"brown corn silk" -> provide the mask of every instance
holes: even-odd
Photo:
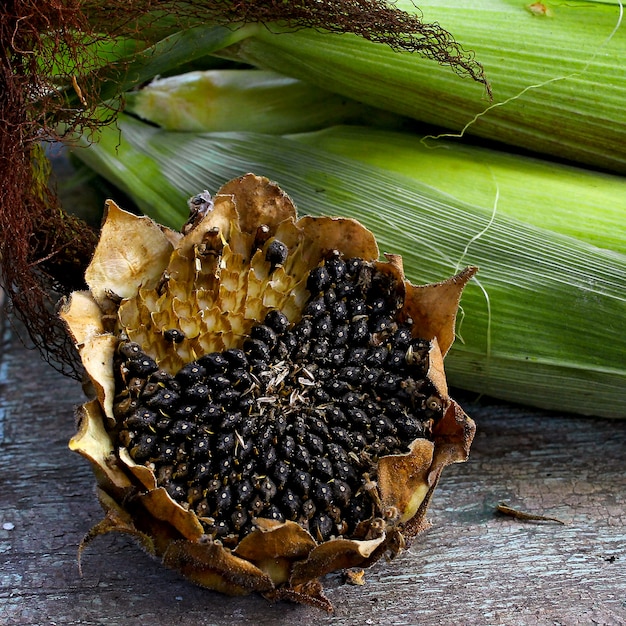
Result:
[[[62,210],[55,191],[49,188],[49,167],[40,142],[61,140],[75,133],[92,134],[100,125],[111,123],[120,104],[122,92],[135,86],[126,71],[133,56],[104,63],[102,46],[116,38],[137,39],[138,50],[182,29],[207,24],[230,26],[253,23],[274,24],[288,28],[318,28],[337,33],[354,33],[397,49],[422,54],[486,84],[480,65],[454,41],[451,35],[436,24],[424,24],[419,17],[404,12],[380,0],[275,2],[204,0],[169,2],[146,0],[131,3],[121,0],[79,2],[75,0],[5,0],[0,11],[0,200],[0,286],[8,293],[11,305],[44,358],[62,372],[78,378],[81,374],[80,364],[54,311],[58,298],[81,286],[84,269],[96,242],[96,233],[82,221]]]
[[[69,446],[92,462],[105,519],[93,528],[84,543],[98,535],[113,531],[131,534],[150,553],[197,584],[232,595],[260,592],[272,599],[286,598],[331,609],[318,579],[331,571],[367,566],[384,556],[392,556],[425,527],[424,515],[443,467],[466,459],[476,427],[448,393],[442,361],[454,338],[454,322],[462,289],[476,270],[472,267],[441,283],[415,287],[405,280],[400,257],[390,255],[381,263],[373,235],[353,219],[298,217],[289,197],[269,180],[249,174],[226,184],[216,195],[213,209],[180,234],[160,226],[151,220],[126,213],[109,200],[101,238],[86,275],[89,291],[75,292],[61,311],[93,385],[94,397],[79,410],[79,427]],[[379,458],[374,488],[381,503],[380,518],[369,520],[361,533],[320,542],[295,522],[257,519],[255,528],[232,549],[206,535],[196,514],[175,502],[158,483],[152,469],[133,462],[125,448],[117,448],[110,431],[115,427],[113,359],[121,330],[137,342],[164,368],[174,371],[204,352],[240,346],[252,324],[272,308],[282,309],[293,322],[307,290],[302,279],[334,248],[348,257],[360,257],[396,277],[406,292],[399,318],[413,319],[412,336],[430,340],[428,377],[444,402],[442,417],[433,429],[433,439],[415,439],[405,453]],[[161,342],[159,333],[150,333],[150,325],[159,323],[159,315],[177,314],[150,309],[150,290],[161,284],[165,276],[178,294],[205,301],[193,304],[208,315],[202,320],[187,320],[195,329],[190,349]],[[262,224],[289,246],[289,268],[273,271],[271,282],[265,265],[250,247]],[[207,253],[207,243],[221,247],[222,260],[210,276],[195,273],[197,255]],[[210,311],[227,303],[229,315],[211,316]],[[234,300],[230,288],[235,277],[243,277]]]

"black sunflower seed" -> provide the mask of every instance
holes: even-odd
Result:
[[[318,341],[312,342],[310,347],[309,354],[313,360],[318,360],[323,361],[327,355],[329,351],[330,346],[328,340],[324,338],[320,338]]]
[[[294,489],[300,494],[304,496],[308,495],[311,485],[311,475],[304,470],[295,469],[291,471],[290,482]]]
[[[423,428],[421,422],[415,417],[411,415],[407,415],[395,421],[394,424],[400,437],[407,442],[420,436],[423,432]]]
[[[244,341],[243,347],[244,351],[248,358],[254,361],[269,362],[271,355],[271,351],[268,344],[258,339],[249,338]]]
[[[401,327],[394,333],[392,341],[394,346],[400,349],[404,349],[406,351],[410,343],[411,339],[411,334],[410,329]]]
[[[336,327],[334,333],[332,334],[333,346],[344,346],[348,343],[350,335],[350,329],[347,324],[343,324]]]
[[[131,375],[146,377],[159,369],[154,359],[142,353],[142,354],[136,357],[129,358],[126,362],[125,365]]]
[[[173,343],[180,343],[186,339],[185,335],[181,330],[174,328],[170,328],[172,329],[167,329],[163,331],[163,336],[166,341]]]
[[[308,449],[308,448],[301,444],[297,444],[292,458],[293,463],[297,465],[297,466],[306,470],[310,469],[311,458],[311,454]]]
[[[339,254],[336,254],[325,261],[325,266],[333,282],[339,281],[343,279],[347,271],[346,264]]]
[[[276,239],[274,239],[267,247],[265,258],[270,264],[272,270],[278,266],[284,264],[288,256],[288,248],[284,243]]]
[[[290,464],[280,458],[272,468],[272,476],[277,488],[282,490],[288,481],[291,473]]]
[[[309,530],[313,536],[315,538],[319,541],[327,541],[332,533],[334,524],[331,518],[327,515],[322,513],[323,514],[317,514],[309,521]]]
[[[157,449],[157,442],[156,435],[150,433],[141,435],[137,441],[130,449],[130,454],[134,461],[138,463],[141,463],[153,457]]]
[[[309,274],[306,285],[308,290],[313,294],[317,294],[325,290],[331,283],[331,277],[327,268],[323,265],[313,269]]]
[[[352,495],[352,491],[348,483],[343,480],[337,479],[332,482],[333,496],[333,501],[338,505],[343,508],[347,507],[349,505]]]
[[[201,434],[195,436],[192,442],[191,447],[191,454],[193,459],[197,461],[203,461],[207,460],[210,454],[210,437],[206,434]]]
[[[156,412],[148,409],[138,409],[127,418],[124,423],[126,428],[137,431],[144,431],[155,427],[158,418]]]
[[[138,343],[126,341],[127,342],[121,342],[118,347],[118,351],[121,355],[127,359],[140,358],[143,354],[141,347]]]
[[[276,333],[270,326],[263,324],[255,325],[251,330],[250,336],[254,339],[258,340],[265,344],[270,350],[275,346],[277,341],[277,337]]]
[[[257,484],[255,487],[257,493],[261,498],[264,502],[269,503],[273,499],[277,492],[277,488],[274,482],[267,476],[266,476],[259,479]]]
[[[349,312],[347,302],[344,300],[338,300],[329,306],[328,310],[334,321],[338,323],[345,323],[348,319]]]
[[[278,459],[278,454],[275,447],[271,447],[266,450],[261,458],[261,465],[264,470],[269,470],[274,466]]]
[[[316,507],[314,501],[306,498],[302,498],[302,502],[301,513],[297,520],[303,523],[312,518],[316,512]]]
[[[345,481],[351,484],[355,482],[357,478],[357,473],[351,462],[344,461],[340,461],[333,466],[335,478]]]
[[[345,351],[343,347],[339,346],[330,349],[327,354],[325,361],[334,369],[338,368],[344,365],[346,360]]]
[[[174,409],[180,399],[179,395],[175,392],[166,388],[163,388],[147,399],[146,399],[145,403],[147,406],[156,410],[160,410],[166,413]]]
[[[325,511],[334,503],[334,496],[332,488],[329,484],[320,480],[315,480],[312,485],[311,492],[311,497],[316,503],[318,511]]]
[[[177,407],[173,414],[175,418],[185,419],[189,420],[194,418],[198,412],[197,405],[195,404],[182,403],[181,405]]]
[[[302,508],[302,501],[300,497],[290,489],[283,490],[283,493],[280,502],[280,509],[284,512],[286,519],[296,520],[300,513]]]
[[[215,452],[218,457],[229,458],[233,454],[235,446],[235,434],[232,432],[223,432],[216,435]]]
[[[205,368],[206,375],[211,375],[222,374],[227,371],[229,365],[229,361],[226,354],[224,354],[217,352],[212,352],[201,357],[197,360],[196,364]]]
[[[313,467],[312,467],[314,475],[326,480],[330,480],[333,476],[333,467],[332,463],[328,458],[324,457],[316,457],[313,462]]]
[[[202,423],[211,424],[220,419],[223,415],[223,408],[217,404],[209,403],[202,406],[199,411],[198,418]]]
[[[236,502],[240,504],[246,504],[252,498],[254,494],[254,490],[252,484],[247,478],[235,484],[232,488],[235,498]]]
[[[183,420],[177,420],[179,421],[173,422],[170,428],[170,435],[173,439],[177,439],[188,438],[194,436],[196,432],[196,427],[194,423],[189,421]]]
[[[272,329],[279,335],[285,332],[289,327],[289,320],[285,314],[278,310],[274,309],[269,311],[265,316],[264,323]]]
[[[326,306],[325,301],[323,297],[319,297],[309,301],[304,308],[302,312],[303,317],[308,318],[316,318],[322,314],[326,313]],[[310,334],[314,333],[315,328],[313,327]]]
[[[283,514],[277,506],[272,504],[264,510],[263,517],[274,521],[283,522],[285,518]]]
[[[406,363],[406,351],[399,348],[395,348],[390,351],[387,359],[387,363],[390,368],[394,371],[400,371],[405,369]]]
[[[331,317],[328,313],[322,313],[314,319],[313,324],[313,330],[317,337],[327,337],[333,333],[333,326],[332,322]]]
[[[238,507],[231,516],[231,522],[230,526],[234,531],[238,532],[247,524],[248,520],[248,515],[246,511]]]
[[[243,350],[239,349],[232,348],[227,350],[222,354],[224,358],[227,362],[227,368],[223,371],[228,371],[228,368],[232,368],[236,371],[241,370],[246,371],[249,365],[248,360]]]

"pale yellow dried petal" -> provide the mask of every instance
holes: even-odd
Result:
[[[87,458],[91,463],[99,485],[109,494],[119,497],[124,495],[132,485],[131,481],[115,462],[114,448],[109,434],[104,427],[100,405],[96,399],[84,404],[78,411],[78,431],[69,442],[69,448]]]
[[[106,417],[114,424],[113,406],[115,391],[115,381],[113,373],[113,358],[117,345],[117,339],[111,334],[95,335],[86,340],[79,352],[85,369],[94,387],[98,399]]]
[[[155,284],[159,279],[168,262],[172,249],[171,236],[166,236],[160,226],[147,217],[137,217],[119,208],[112,200],[106,202],[105,218],[99,242],[92,260],[85,274],[85,279],[95,300],[104,311],[110,307],[109,302],[111,298],[128,298],[135,295],[140,287]]]
[[[435,337],[431,340],[428,354],[429,364],[427,375],[428,380],[430,380],[438,393],[442,398],[447,399],[448,397],[448,388],[444,368],[443,354],[440,349],[437,337]]]
[[[333,250],[341,250],[346,258],[359,257],[367,261],[376,261],[380,255],[374,235],[354,219],[323,217],[319,218],[305,216],[300,219],[298,223],[303,230],[308,242],[307,252],[310,257],[319,259],[327,252]]]
[[[197,540],[204,535],[204,530],[195,513],[187,510],[171,498],[164,488],[158,486],[158,488],[139,495],[138,494],[137,499],[154,518],[166,522],[174,527],[185,538],[191,540]]]
[[[68,300],[64,302],[60,311],[60,316],[71,330],[74,341],[79,348],[85,341],[93,336],[101,334],[105,332],[102,317],[102,311],[94,299],[89,291],[78,291],[71,294]]]
[[[131,457],[127,448],[121,447],[118,451],[118,455],[122,463],[126,465],[135,478],[137,478],[146,489],[153,490],[158,487],[155,474],[149,467],[135,463]]]
[[[443,417],[438,421],[433,430],[433,434],[435,442],[435,451],[433,461],[428,478],[429,485],[434,486],[443,468],[448,464],[466,461],[469,455],[470,447],[474,437],[476,428],[475,423],[468,417],[460,406],[454,400],[450,400],[448,405],[445,409]]]
[[[269,575],[276,586],[288,581],[290,576],[293,562],[306,558],[317,545],[311,535],[295,522],[289,521],[282,523],[271,520],[257,519],[258,529],[243,538],[234,551],[235,555],[247,559]]]
[[[432,464],[435,447],[434,443],[425,439],[417,439],[410,444],[410,450],[408,454],[386,456],[380,459],[378,465],[378,486],[383,506],[388,510],[396,509],[400,515],[400,522],[405,522],[414,517],[427,495],[430,488],[428,481],[429,472]]]
[[[332,539],[317,546],[309,555],[306,561],[299,561],[294,564],[290,582],[294,587],[298,585],[322,576],[333,571],[354,567],[364,564],[372,555],[377,548],[384,544],[386,537],[384,532],[379,538],[368,540]]]
[[[225,197],[230,197],[237,211],[242,232],[254,233],[259,225],[267,225],[271,237],[280,223],[286,220],[296,220],[296,209],[291,199],[279,186],[263,178],[252,174],[249,174],[226,183],[216,195],[216,205]]]

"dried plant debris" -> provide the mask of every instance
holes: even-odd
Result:
[[[448,395],[442,361],[453,340],[455,316],[461,291],[476,269],[471,267],[443,283],[416,288],[405,280],[399,256],[380,262],[374,236],[353,219],[297,217],[291,200],[269,180],[249,174],[224,185],[213,201],[207,192],[191,200],[192,215],[182,234],[163,228],[146,218],[134,216],[109,203],[101,238],[85,278],[91,290],[74,293],[62,312],[91,381],[94,397],[80,409],[79,431],[69,446],[92,461],[106,517],[86,539],[114,530],[134,534],[145,548],[198,584],[234,595],[258,591],[273,599],[285,598],[330,608],[318,579],[331,571],[365,567],[383,556],[393,556],[421,530],[426,509],[443,466],[467,459],[475,425]]]
[[[564,525],[567,523],[558,518],[540,515],[527,512],[514,508],[504,502],[500,502],[496,507],[496,512],[504,516],[512,517],[519,520],[526,521],[539,521],[552,522]]]

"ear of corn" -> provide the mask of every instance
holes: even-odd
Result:
[[[483,208],[490,213],[495,211],[547,230],[561,233],[623,255],[626,251],[626,181],[623,177],[468,144],[442,140],[433,142],[414,135],[367,128],[354,128],[345,126],[325,129],[317,132],[291,136],[296,140],[326,151],[408,176],[433,187],[463,202]]]
[[[121,136],[116,129],[103,129],[102,141],[76,154],[125,190],[145,212],[165,223],[178,227],[187,218],[180,213],[181,200],[203,189],[214,188],[243,171],[257,171],[279,181],[305,212],[316,215],[340,213],[360,220],[377,235],[382,252],[393,249],[403,255],[407,277],[414,283],[428,282],[467,263],[481,267],[478,280],[469,284],[462,299],[463,314],[458,325],[459,337],[446,362],[451,383],[462,388],[544,408],[614,417],[626,417],[626,373],[623,356],[626,348],[622,327],[626,311],[626,256],[533,225],[459,201],[404,175],[282,137],[249,133],[178,133],[163,131],[124,116],[119,121]]]
[[[164,128],[177,131],[253,131],[272,134],[278,131],[296,133],[298,128],[347,118],[357,122],[369,116],[369,127],[340,126],[328,127],[315,132],[292,135],[292,139],[342,156],[406,175],[466,203],[482,207],[491,215],[497,198],[495,210],[533,225],[580,239],[609,250],[626,254],[626,180],[621,177],[512,153],[444,139],[434,140],[411,133],[371,128],[373,122],[389,126],[406,124],[406,118],[394,116],[350,100],[341,100],[306,83],[259,70],[212,70],[207,72],[196,72],[155,81],[151,85],[127,95],[128,111]]]
[[[153,14],[142,34],[154,45],[143,51],[123,59],[101,72],[103,100],[107,98],[171,70],[178,65],[213,53],[300,79],[355,100],[448,129],[465,132],[604,169],[626,173],[626,74],[623,68],[626,44],[623,32],[621,7],[617,4],[584,0],[574,5],[562,1],[524,5],[507,0],[453,0],[447,3],[419,3],[425,21],[438,21],[481,61],[495,98],[489,102],[481,83],[462,79],[448,68],[418,55],[394,51],[389,47],[355,35],[326,33],[316,29],[290,29],[275,25],[250,24],[239,28],[210,25],[184,29],[185,19]],[[409,13],[417,11],[411,0],[400,0],[395,6]],[[70,102],[77,99],[70,89]]]
[[[623,61],[626,54],[626,40],[621,23],[621,8],[617,4],[584,0],[574,4],[563,1],[529,4],[503,0],[454,0],[444,3],[427,1],[418,3],[426,21],[436,20],[467,49],[475,52],[493,89],[493,103],[486,100],[483,85],[464,79],[426,59],[398,52],[354,36],[337,36],[304,29],[289,33],[274,29],[258,28],[223,54],[311,82],[352,98],[457,131],[469,124],[466,132],[594,166],[626,173],[626,74]],[[395,5],[409,12],[417,10],[410,0],[399,0]]]
[[[113,65],[101,73],[103,99],[140,84],[189,61],[212,53],[310,82],[321,89],[457,132],[465,132],[604,169],[626,173],[626,76],[623,65],[626,48],[619,3],[582,0],[574,5],[561,0],[549,3],[520,4],[509,0],[451,0],[444,4],[426,1],[419,4],[425,22],[437,21],[482,63],[494,97],[490,102],[481,83],[460,77],[449,68],[415,54],[403,53],[354,35],[325,33],[317,29],[287,29],[277,25],[249,24],[241,28],[229,29],[206,22],[204,26],[178,31],[186,25],[184,6],[179,16],[152,14],[142,32],[148,42],[157,42],[146,50]],[[394,5],[408,13],[418,11],[411,0],[400,0]],[[78,102],[72,93],[69,100]]]

